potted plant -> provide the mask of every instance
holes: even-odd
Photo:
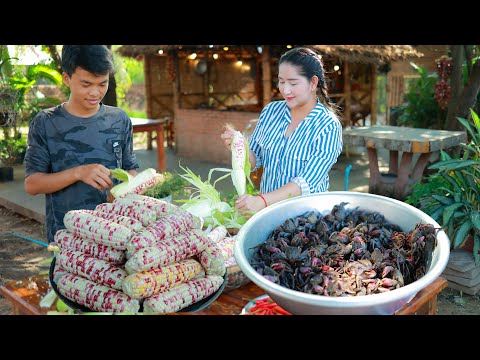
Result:
[[[143,195],[152,197],[170,202],[172,202],[172,195],[179,195],[183,193],[183,191],[187,185],[187,183],[180,175],[169,172],[164,172],[163,174],[164,180],[149,188],[145,191]]]
[[[441,151],[441,160],[428,168],[437,172],[430,175],[421,183],[415,185],[412,195],[408,197],[406,202],[417,207],[428,214],[444,228],[448,235],[451,242],[451,250],[461,247],[472,251],[476,264],[480,264],[480,120],[477,114],[471,109],[472,121],[461,118],[457,118],[466,129],[471,139],[468,144],[461,144],[462,150],[458,156],[454,153],[451,157],[447,152]]]
[[[0,87],[0,127],[9,127],[13,125],[16,121],[17,117],[17,111],[16,106],[19,96],[18,91],[7,85],[2,84]]]

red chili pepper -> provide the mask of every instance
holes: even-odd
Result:
[[[282,308],[269,297],[267,297],[262,299],[256,300],[254,306],[250,307],[249,314],[254,315],[292,315]]]

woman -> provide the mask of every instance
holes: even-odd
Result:
[[[342,150],[342,127],[335,110],[335,106],[328,97],[326,82],[322,61],[319,55],[309,48],[299,47],[288,51],[281,56],[279,62],[278,88],[285,100],[271,102],[264,107],[251,137],[249,157],[253,171],[263,165],[263,173],[260,185],[260,195],[254,196],[247,194],[240,196],[234,206],[244,213],[254,213],[276,202],[295,196],[328,191],[329,185],[329,171],[336,162]],[[232,130],[226,129],[221,136],[227,148],[230,149]]]

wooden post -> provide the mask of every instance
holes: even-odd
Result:
[[[145,86],[145,90],[147,101],[147,107],[146,111],[147,115],[147,118],[153,118],[153,113],[152,106],[153,102],[152,87],[152,82],[150,78],[151,70],[151,55],[144,55],[144,72]],[[152,133],[150,130],[147,134],[147,150],[152,150]]]
[[[263,91],[262,80],[262,76],[259,75],[263,73],[263,71],[261,71],[262,63],[262,57],[261,55],[257,55],[255,59],[256,59],[256,66],[255,87],[255,91],[257,95],[257,103],[260,107],[263,103]]]
[[[371,87],[370,104],[371,126],[376,125],[377,121],[377,65],[372,63],[371,68]]]
[[[174,80],[172,83],[173,108],[173,118],[172,116],[170,127],[173,139],[172,140],[177,144],[176,134],[175,127],[175,121],[177,117],[180,101],[179,97],[180,87],[180,75],[179,62],[176,52],[173,58],[175,69],[176,75]]]
[[[262,107],[266,106],[267,104],[271,102],[272,94],[271,95],[272,87],[271,80],[272,76],[271,73],[271,69],[270,50],[268,45],[264,45],[262,53],[262,72],[263,94],[263,102]]]
[[[352,123],[351,118],[351,94],[350,71],[350,65],[348,61],[345,61],[344,66],[343,72],[344,76],[344,86],[345,106],[343,116],[343,120],[347,128],[351,127]]]

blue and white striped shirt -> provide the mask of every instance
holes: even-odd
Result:
[[[284,136],[291,121],[291,115],[290,110],[285,101],[274,101],[265,106],[261,113],[257,124],[250,139],[250,147],[256,157],[256,165],[254,171],[263,165],[263,173],[260,185],[260,193],[267,193],[275,190],[292,181],[301,187],[302,195],[328,191],[329,185],[329,171],[336,162],[342,150],[342,125],[335,115],[319,102],[316,106],[288,137]]]

